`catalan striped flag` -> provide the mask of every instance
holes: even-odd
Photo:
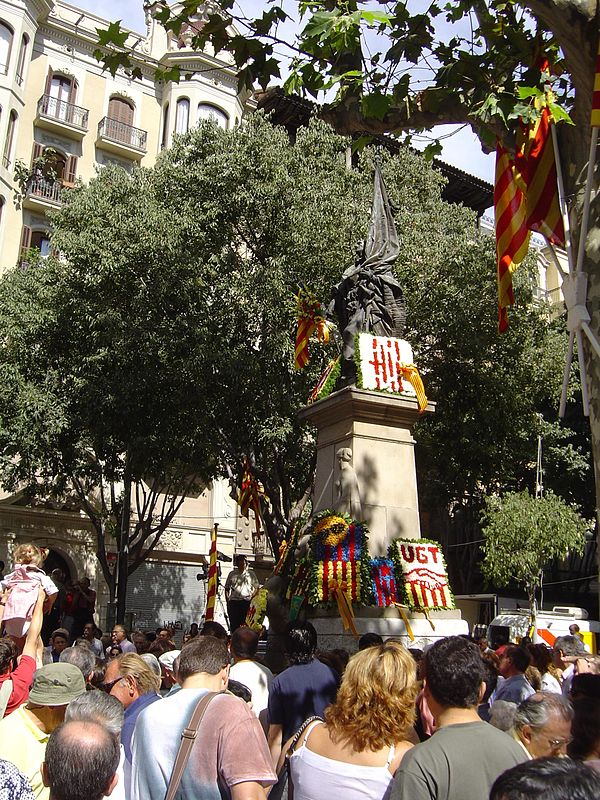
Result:
[[[217,536],[218,524],[215,523],[211,536],[211,542],[209,558],[209,565],[207,589],[206,607],[205,612],[205,621],[212,621],[214,618],[215,605],[217,592]]]
[[[303,369],[309,362],[309,342],[312,335],[316,332],[318,340],[326,345],[329,340],[329,325],[324,318],[320,302],[311,291],[302,286],[299,290],[297,297],[297,330],[295,344],[295,369]]]
[[[591,123],[591,127],[600,127],[600,43],[599,41],[598,52],[596,58],[595,73],[592,103]]]
[[[244,464],[241,487],[239,494],[238,501],[241,515],[248,520],[250,509],[254,512],[256,528],[256,535],[259,536],[261,532],[260,527],[261,516],[260,501],[260,496],[265,494],[259,482],[253,474],[251,467],[246,457]]]
[[[529,230],[541,233],[554,245],[564,245],[565,239],[564,226],[559,204],[556,162],[553,142],[550,127],[553,123],[549,107],[545,106],[542,110],[540,118],[534,123],[522,128],[515,157],[515,165],[518,181],[522,181],[522,186],[526,194],[527,206],[527,225]]]
[[[504,332],[508,327],[508,319],[507,312],[508,306],[514,303],[514,296],[512,284],[512,275],[527,253],[530,234],[526,225],[527,211],[525,196],[517,184],[514,172],[514,164],[506,149],[498,142],[496,150],[496,171],[494,193],[494,199],[499,307],[499,331]]]

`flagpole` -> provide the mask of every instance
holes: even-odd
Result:
[[[556,124],[552,121],[550,127],[553,146],[555,163],[557,175],[557,182],[559,206],[563,222],[565,237],[565,246],[569,267],[569,271],[573,271],[574,264],[570,231],[570,223],[564,189],[564,185],[558,143],[556,128]]]
[[[571,331],[570,330],[568,347],[566,355],[560,404],[559,409],[559,418],[564,418],[566,407],[567,396],[570,373],[572,362],[575,334],[575,330]]]
[[[589,216],[593,178],[594,177],[595,157],[598,140],[598,128],[593,126],[592,130],[589,155],[583,209],[576,270],[579,271],[582,269],[585,250],[585,241],[587,236],[589,221]]]

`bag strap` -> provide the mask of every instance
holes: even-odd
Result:
[[[200,700],[196,706],[188,723],[181,735],[181,743],[176,757],[171,776],[165,797],[165,800],[174,800],[177,791],[192,750],[193,745],[203,718],[209,704],[212,700],[223,692],[207,692]]]
[[[13,691],[13,681],[9,678],[4,681],[0,690],[0,719],[2,719],[5,715],[9,700],[11,695]]]
[[[306,729],[314,722],[323,722],[324,720],[319,715],[314,715],[307,718],[301,725],[294,735],[286,753],[285,759],[288,761],[290,757],[294,752],[299,741]]]

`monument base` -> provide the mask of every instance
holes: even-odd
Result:
[[[423,649],[437,639],[449,636],[469,634],[468,621],[461,619],[460,609],[428,612],[430,623],[423,613],[405,610],[415,639],[411,640],[404,623],[395,607],[363,607],[355,610],[354,622],[359,635],[369,632],[377,633],[385,639],[392,637],[401,642],[408,648]],[[319,649],[326,650],[342,648],[352,653],[358,650],[358,641],[349,631],[345,631],[337,609],[313,609],[310,619],[317,632]]]

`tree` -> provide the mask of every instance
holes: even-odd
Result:
[[[384,133],[402,134],[430,129],[442,123],[469,124],[479,136],[485,149],[494,149],[497,138],[513,149],[518,121],[536,117],[547,101],[559,125],[557,130],[575,253],[578,248],[578,229],[590,144],[590,115],[598,40],[597,3],[566,0],[458,0],[443,6],[434,1],[423,11],[413,11],[405,0],[389,5],[382,2],[380,11],[362,7],[356,0],[329,0],[298,3],[304,26],[293,44],[278,36],[278,26],[287,16],[283,9],[273,5],[255,20],[238,14],[232,0],[226,0],[206,13],[203,26],[196,26],[191,46],[201,49],[210,41],[216,52],[229,52],[240,72],[240,82],[250,88],[257,80],[264,88],[279,75],[281,49],[291,47],[295,58],[285,85],[288,91],[303,92],[318,98],[337,89],[334,99],[323,106],[319,114],[340,132],[359,136]],[[588,235],[584,244],[583,268],[588,277],[588,302],[593,333],[600,339],[600,272],[596,246],[600,232],[600,205],[593,203]],[[591,430],[596,479],[596,507],[600,508],[600,361],[583,338],[591,401]],[[116,23],[100,34],[98,56],[113,72],[120,66],[135,73],[135,64]],[[155,5],[154,15],[166,28],[176,34],[198,10],[194,2],[171,7]],[[546,93],[546,81],[552,81],[552,95]],[[594,171],[594,190],[598,189],[598,170]],[[573,124],[564,123],[566,110]],[[163,77],[176,81],[176,72]]]
[[[526,590],[532,621],[536,616],[536,594],[542,583],[544,567],[552,560],[565,558],[572,552],[582,553],[589,525],[574,508],[549,491],[544,497],[536,498],[526,491],[517,493],[508,493],[501,498],[491,497],[487,499],[484,521],[484,559],[482,565],[484,574],[495,586],[504,587],[514,580]]]
[[[149,556],[186,496],[214,476],[217,462],[211,440],[205,387],[210,373],[207,320],[210,310],[203,297],[207,271],[188,253],[181,227],[170,225],[153,193],[149,173],[142,170],[129,175],[122,169],[106,168],[89,185],[65,193],[63,206],[54,219],[53,243],[63,257],[44,260],[31,251],[28,269],[9,272],[0,280],[0,380],[3,388],[0,403],[0,473],[4,487],[24,489],[30,495],[71,496],[87,514],[96,533],[98,558],[120,621],[124,616],[127,577]],[[107,546],[117,543],[118,563],[112,568],[107,558]]]

